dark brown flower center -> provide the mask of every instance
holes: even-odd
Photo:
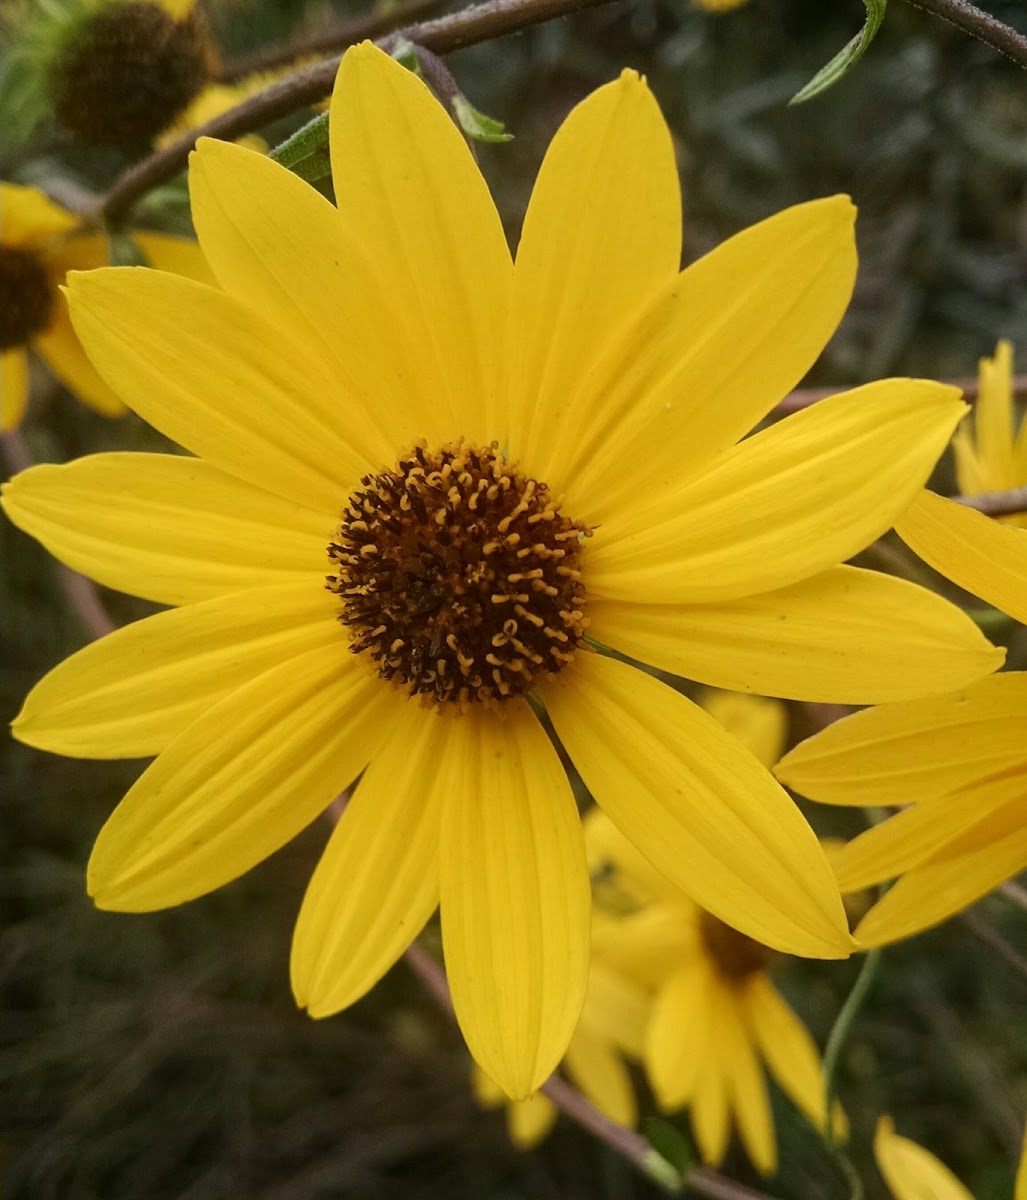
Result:
[[[55,114],[61,125],[92,143],[132,148],[148,144],[186,108],[210,77],[213,48],[200,18],[194,14],[177,21],[158,4],[139,0],[127,0],[103,7],[83,21],[54,62],[50,82]]]
[[[731,981],[740,981],[766,968],[772,957],[772,952],[769,948],[728,925],[704,910],[700,916],[700,935],[706,949],[722,976]]]
[[[352,651],[369,656],[381,677],[401,685],[408,693],[440,703],[496,702],[528,692],[535,683],[562,670],[581,645],[587,624],[581,566],[583,540],[591,530],[563,515],[544,483],[525,477],[492,445],[472,449],[456,442],[433,452],[420,443],[392,469],[364,477],[349,501],[336,538],[327,549],[338,573],[328,577],[328,587],[342,599],[341,622],[350,629]]]
[[[22,248],[3,247],[0,251],[0,351],[23,345],[47,328],[51,318],[55,299],[49,276],[42,260],[35,252]]]

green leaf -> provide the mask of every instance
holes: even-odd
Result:
[[[331,177],[331,164],[329,146],[329,114],[325,112],[316,117],[270,152],[270,157],[309,183],[316,185]]]
[[[863,0],[867,16],[861,32],[854,37],[788,102],[792,105],[805,102],[820,94],[841,80],[864,54],[878,31],[884,18],[887,0]]]
[[[678,1127],[662,1117],[650,1116],[643,1121],[642,1131],[646,1139],[653,1148],[654,1154],[664,1161],[667,1168],[675,1172],[679,1180],[689,1172],[695,1160],[692,1146],[686,1134]]]
[[[458,93],[451,98],[452,107],[458,124],[467,137],[479,141],[493,143],[503,143],[512,140],[513,135],[507,132],[503,123],[482,113],[473,107],[462,93]]]
[[[424,74],[417,54],[417,50],[413,43],[404,38],[400,38],[396,42],[391,54],[392,58],[423,80]]]

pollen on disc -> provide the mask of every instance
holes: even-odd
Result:
[[[369,658],[381,677],[439,704],[495,703],[526,692],[567,665],[581,645],[587,624],[582,569],[583,544],[591,530],[562,513],[545,483],[526,477],[492,445],[471,448],[454,442],[434,451],[419,443],[392,468],[364,478],[349,500],[338,532],[327,551],[337,573],[328,577],[328,588],[342,599],[340,619],[350,632],[352,650]]]

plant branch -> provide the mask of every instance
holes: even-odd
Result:
[[[1027,37],[965,0],[909,0],[914,6],[941,18],[962,31],[995,49],[1020,66],[1027,69]]]
[[[618,1125],[599,1111],[577,1090],[557,1075],[553,1075],[539,1088],[558,1109],[636,1167],[646,1177],[673,1193],[684,1186],[714,1200],[771,1200],[765,1194],[753,1191],[705,1168],[688,1171],[683,1177],[637,1132]],[[454,1011],[443,967],[425,950],[414,942],[404,954],[405,961],[439,1006],[452,1016]]]
[[[806,408],[822,400],[851,389],[847,387],[800,388],[790,393],[774,407],[770,415],[775,417],[788,415]],[[951,386],[958,387],[963,391],[965,401],[975,401],[979,394],[979,380],[976,376],[939,381]],[[1012,378],[1012,391],[1014,396],[1027,396],[1027,374],[1021,374]]]
[[[219,76],[220,82],[233,83],[252,75],[294,65],[302,60],[341,51],[364,40],[379,39],[409,24],[432,16],[449,5],[450,0],[406,0],[384,10],[380,6],[332,26],[297,37],[283,44],[272,44],[231,60],[222,67]]]
[[[300,68],[124,171],[102,199],[94,215],[102,222],[116,224],[124,219],[141,196],[183,171],[196,141],[203,135],[232,141],[330,95],[341,58],[337,55]],[[406,39],[439,55],[523,30],[531,26],[606,3],[612,0],[488,0],[488,2],[446,16],[410,26],[398,32]]]
[[[955,501],[967,507],[972,508],[986,515],[994,517],[1027,512],[1027,486],[998,491],[980,493],[972,495],[963,495],[952,497]]]

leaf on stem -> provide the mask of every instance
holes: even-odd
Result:
[[[887,0],[863,0],[867,15],[863,28],[823,67],[818,71],[810,81],[791,98],[788,104],[793,105],[805,102],[820,94],[841,80],[865,53],[879,29],[884,17]]]

